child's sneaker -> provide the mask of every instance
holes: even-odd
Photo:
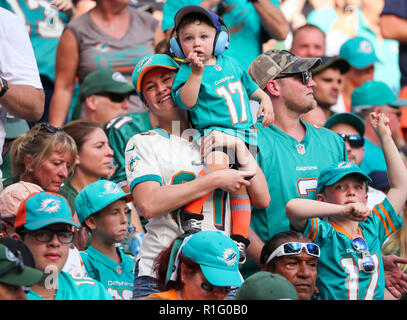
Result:
[[[194,233],[202,231],[202,222],[203,218],[204,218],[202,214],[198,214],[185,211],[181,211],[178,215],[178,223],[183,231],[185,232],[183,233]]]
[[[247,247],[249,246],[250,242],[249,240],[240,235],[230,235],[231,239],[234,241],[237,246],[238,247],[240,256],[239,261],[239,265],[243,265],[246,261],[246,255]]]

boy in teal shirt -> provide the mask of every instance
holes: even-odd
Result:
[[[86,226],[90,231],[92,236],[92,240],[90,245],[86,251],[81,252],[81,256],[88,276],[99,281],[103,284],[114,299],[131,299],[132,295],[134,278],[134,270],[135,262],[133,257],[126,254],[119,248],[116,245],[124,240],[127,232],[129,212],[126,203],[131,200],[129,193],[125,193],[116,183],[106,180],[99,180],[85,187],[78,195],[75,202],[78,218],[81,224]]]
[[[174,19],[174,28],[177,37],[170,40],[171,50],[180,58],[185,58],[187,63],[182,65],[174,78],[172,95],[176,104],[180,107],[188,110],[192,122],[196,129],[208,137],[213,130],[219,130],[243,140],[255,154],[257,149],[257,139],[250,108],[249,98],[259,101],[260,105],[257,116],[264,112],[263,125],[269,126],[274,118],[272,103],[268,96],[250,77],[237,60],[222,54],[229,45],[229,34],[222,30],[222,26],[226,27],[221,18],[212,12],[199,6],[186,6],[177,12]],[[238,244],[242,264],[245,260],[245,252],[249,243],[248,236],[251,214],[250,200],[245,187],[230,194],[232,215],[232,231],[231,238]],[[206,169],[201,172],[201,176],[205,175],[207,171],[226,169],[230,164],[234,164],[234,157],[230,160],[225,150],[219,150],[215,148],[207,155]],[[203,204],[210,195],[209,194],[186,205],[181,215],[181,225],[185,232],[186,220],[198,221],[202,220],[201,212]],[[200,231],[198,226],[194,231]]]
[[[381,247],[385,240],[403,224],[401,217],[397,214],[402,208],[407,198],[407,172],[404,164],[392,139],[387,117],[383,114],[370,113],[370,122],[380,140],[387,164],[390,184],[390,189],[385,200],[374,207],[372,211],[366,206],[367,198],[367,184],[371,180],[357,165],[347,162],[332,165],[322,170],[318,180],[317,195],[318,200],[294,199],[287,203],[287,215],[291,224],[296,230],[301,231],[315,243],[321,247],[321,254],[318,269],[317,286],[319,290],[319,300],[360,300],[384,299],[385,279],[381,251]],[[329,217],[327,221],[321,219],[325,217]]]
[[[69,250],[73,237],[72,226],[78,227],[72,219],[72,212],[66,199],[61,195],[49,192],[41,191],[29,195],[20,205],[17,211],[15,224],[14,225],[16,232],[22,239],[33,255],[36,267],[44,272],[44,276],[41,281],[32,286],[31,290],[27,295],[27,300],[112,300],[111,296],[99,281],[89,278],[75,278],[66,272],[62,271],[67,259]]]

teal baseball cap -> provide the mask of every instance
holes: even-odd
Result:
[[[79,101],[84,102],[89,95],[105,92],[121,94],[134,94],[135,90],[133,86],[127,81],[123,74],[107,69],[99,69],[88,74],[83,81],[80,86],[79,93]]]
[[[340,49],[339,56],[347,60],[351,66],[358,69],[362,69],[367,67],[373,64],[379,60],[375,53],[374,47],[370,40],[362,37],[356,37],[349,39],[343,43]]]
[[[133,72],[132,77],[132,82],[136,90],[137,95],[142,99],[141,86],[144,75],[153,68],[158,67],[166,68],[171,70],[175,70],[179,69],[179,65],[169,56],[165,54],[154,54],[152,55],[148,55],[141,59],[137,64]]]
[[[79,221],[81,224],[85,221],[87,217],[101,210],[117,200],[124,198],[128,202],[132,201],[132,197],[130,193],[124,192],[122,188],[115,183],[111,181],[102,179],[88,185],[77,195],[75,202],[75,206]]]
[[[349,112],[345,112],[343,113],[338,113],[334,114],[325,122],[324,127],[331,129],[334,125],[342,123],[346,123],[354,127],[359,133],[362,137],[364,136],[365,132],[365,125],[362,119],[357,115],[353,113]]]
[[[180,250],[183,255],[200,265],[201,270],[207,280],[214,286],[228,286],[237,287],[241,285],[243,280],[238,268],[239,256],[239,251],[236,245],[232,239],[219,231],[202,231],[185,238]]]
[[[245,279],[245,280],[236,293],[236,300],[298,300],[298,295],[296,290],[292,283],[288,281],[285,277],[279,274],[263,271],[259,271]]]
[[[359,166],[353,163],[349,162],[339,162],[321,170],[318,180],[317,189],[318,194],[323,192],[326,186],[329,186],[334,184],[346,176],[350,174],[357,174],[361,176],[365,180],[367,184],[371,182],[371,178],[362,171]]]
[[[49,225],[59,223],[63,223],[78,227],[80,227],[73,221],[71,209],[65,197],[61,195],[52,192],[40,191],[30,195],[22,201],[17,210],[14,228],[23,227],[29,230],[37,230]]]
[[[351,101],[351,111],[356,113],[363,110],[368,109],[374,106],[388,105],[396,108],[400,107],[407,106],[407,99],[399,98],[396,95],[390,88],[388,85],[383,82],[379,81],[372,80],[366,82],[361,86],[355,89],[352,94]]]

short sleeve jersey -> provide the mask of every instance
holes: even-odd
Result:
[[[347,154],[344,142],[338,135],[327,129],[316,127],[301,120],[306,129],[306,133],[302,141],[298,141],[275,126],[263,127],[260,122],[261,117],[256,125],[258,129],[259,152],[258,156],[259,164],[266,177],[271,197],[271,201],[267,209],[254,209],[252,216],[252,221],[251,225],[259,236],[266,241],[279,232],[289,230],[289,222],[285,212],[286,205],[289,200],[300,197],[316,199],[316,190],[318,177],[321,170],[331,164],[347,160]]]
[[[100,282],[90,278],[74,278],[66,272],[62,271],[58,277],[57,290],[55,300],[112,300],[112,297]],[[43,300],[38,294],[31,290],[27,295],[27,300]]]
[[[25,23],[35,55],[40,75],[46,75],[52,81],[54,81],[55,73],[54,71],[55,67],[56,49],[61,35],[68,22],[68,18],[66,14],[57,10],[56,6],[52,5],[51,1],[47,1],[5,0],[0,0],[0,6],[5,8],[11,11],[21,18]]]
[[[122,261],[120,264],[116,262],[91,246],[89,246],[86,251],[81,252],[81,257],[83,261],[87,275],[91,278],[97,280],[103,284],[114,299],[127,300],[132,299],[132,295],[134,279],[134,271],[135,261],[133,257],[124,253],[121,249],[117,248]]]
[[[125,157],[124,152],[127,144],[131,137],[138,133],[147,131],[152,129],[149,117],[149,112],[142,112],[140,113],[131,113],[117,117],[111,120],[104,126],[104,130],[108,138],[110,146],[114,152],[113,161],[114,161],[113,165],[115,169],[114,174],[108,179],[117,183],[121,186],[123,181],[126,182],[125,161]]]
[[[249,141],[249,137],[245,137],[246,133],[254,132],[250,128],[253,123],[250,107],[249,97],[254,91],[258,89],[258,85],[253,81],[237,60],[227,56],[223,55],[217,57],[217,64],[205,66],[203,74],[197,104],[192,108],[187,108],[182,101],[179,93],[180,89],[187,80],[191,72],[191,68],[189,64],[183,64],[180,68],[175,77],[173,84],[173,97],[176,104],[180,107],[189,110],[191,120],[195,127],[201,132],[209,133],[213,129],[224,131],[230,134],[239,136],[246,142],[255,145],[256,141]],[[251,138],[256,139],[253,135]]]
[[[131,191],[137,184],[149,181],[156,181],[162,186],[167,186],[185,183],[195,179],[205,166],[201,163],[200,147],[196,139],[190,143],[188,140],[175,135],[171,135],[158,127],[147,132],[137,134],[130,139],[127,145],[125,157],[127,181]],[[146,231],[140,249],[139,255],[140,259],[138,264],[139,270],[138,276],[154,276],[152,269],[153,261],[161,250],[169,246],[174,239],[182,234],[177,221],[177,210],[159,216],[151,218],[145,226]],[[202,230],[219,230],[230,236],[230,207],[228,193],[218,190],[205,202],[203,209],[204,219],[202,225]],[[190,135],[194,137],[198,131],[191,129]]]
[[[317,286],[320,292],[318,298],[321,300],[373,300],[384,299],[385,279],[381,251],[382,243],[403,224],[401,217],[397,215],[387,198],[382,203],[377,205],[373,208],[373,212],[366,221],[359,223],[360,231],[368,246],[369,251],[378,267],[374,273],[363,272],[361,266],[362,258],[362,254],[355,251],[352,246],[352,239],[348,233],[335,223],[328,221],[324,221],[318,218],[309,219],[304,234],[311,239],[311,241],[319,245],[321,249],[321,255],[319,259],[318,269]]]

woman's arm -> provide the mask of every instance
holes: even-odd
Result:
[[[136,185],[132,191],[133,196],[136,206],[140,209],[143,216],[147,219],[162,215],[177,209],[192,201],[202,197],[207,194],[217,189],[221,189],[230,192],[237,191],[242,185],[247,186],[251,183],[244,178],[255,174],[251,172],[229,169],[217,170],[197,179],[181,184],[162,186],[158,182],[152,181],[143,182]]]
[[[79,62],[78,44],[74,35],[68,28],[63,33],[57,48],[55,72],[55,84],[54,93],[51,101],[49,113],[49,121],[53,126],[62,127],[64,123],[68,113],[75,85],[75,79]]]

